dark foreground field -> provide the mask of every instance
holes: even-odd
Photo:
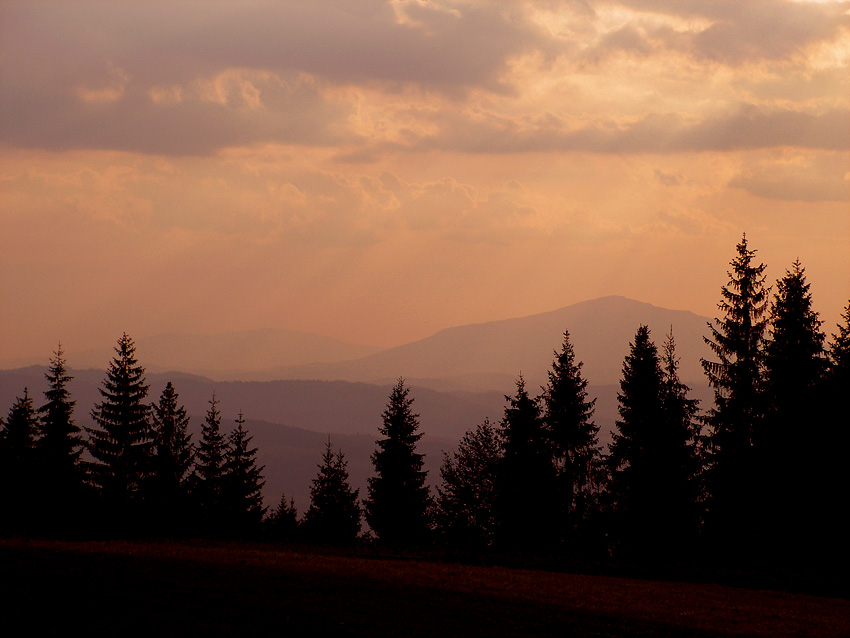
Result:
[[[256,546],[111,542],[63,543],[27,541],[0,541],[0,615],[6,636],[55,634],[184,636],[189,635],[247,635],[290,636],[334,634],[360,636],[721,636],[850,636],[850,601],[771,591],[756,591],[723,586],[658,582],[491,567],[477,567],[405,560],[341,557]]]

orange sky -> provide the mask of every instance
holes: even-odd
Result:
[[[293,0],[261,2],[0,2],[0,358],[49,355],[60,339],[68,352],[112,344],[124,330],[137,338],[164,332],[204,332],[273,327],[310,331],[364,344],[397,345],[449,326],[530,314],[613,293],[713,316],[735,245],[744,231],[774,280],[798,257],[806,268],[817,308],[831,332],[850,294],[850,2],[796,2],[773,0],[472,1]]]

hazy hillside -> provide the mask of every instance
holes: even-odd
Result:
[[[230,332],[211,335],[177,334],[164,334],[136,340],[137,356],[150,371],[182,370],[216,379],[243,378],[247,375],[273,366],[290,365],[302,365],[320,362],[333,362],[359,358],[376,352],[380,348],[347,343],[331,338],[298,331],[269,329],[265,330]],[[104,369],[114,354],[112,347],[120,335],[115,335],[102,348],[81,352],[71,351],[65,354],[70,366],[80,369],[90,368]],[[46,363],[52,354],[48,352],[38,359],[1,360],[0,367],[8,369]]]
[[[687,311],[669,310],[617,296],[612,296],[584,302],[549,312],[525,317],[449,328],[425,339],[374,354],[354,361],[280,368],[277,372],[282,378],[316,378],[374,382],[389,380],[401,375],[430,387],[444,388],[449,387],[506,391],[520,370],[532,386],[543,384],[555,350],[560,347],[564,330],[569,330],[577,357],[584,362],[584,374],[591,384],[616,384],[620,379],[623,360],[639,324],[648,324],[655,342],[660,346],[672,325],[681,362],[681,375],[684,381],[703,383],[704,377],[699,359],[709,354],[703,340],[709,319]]]

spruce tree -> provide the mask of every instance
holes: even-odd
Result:
[[[420,438],[418,416],[412,410],[413,399],[408,397],[410,389],[404,385],[404,380],[400,378],[392,390],[386,408],[382,414],[383,425],[378,429],[383,438],[376,442],[377,448],[371,458],[376,474],[368,480],[369,497],[365,504],[367,522],[382,542],[391,545],[417,545],[425,542],[429,529],[428,511],[430,500],[426,482],[427,472],[423,467],[424,455],[416,452],[416,445]]]
[[[778,282],[770,316],[770,338],[766,344],[764,401],[766,413],[755,442],[761,481],[761,514],[762,536],[759,547],[768,557],[800,558],[812,548],[811,522],[819,513],[812,508],[816,501],[813,496],[823,487],[815,480],[822,462],[820,451],[821,443],[811,432],[824,426],[818,420],[817,407],[822,401],[818,395],[827,365],[821,322],[812,308],[810,285],[806,282],[805,271],[798,259]]]
[[[616,421],[609,456],[612,474],[611,495],[613,503],[614,527],[613,537],[615,554],[626,559],[658,559],[664,546],[657,527],[667,504],[662,501],[665,475],[658,466],[663,450],[660,440],[664,417],[662,399],[663,377],[656,346],[651,340],[647,326],[640,325],[623,364],[623,373],[617,398],[620,418]]]
[[[212,535],[222,534],[225,517],[223,498],[225,475],[226,440],[221,431],[221,414],[218,408],[219,402],[213,392],[201,431],[201,436],[197,450],[195,468],[192,478],[192,494],[200,515],[200,522],[203,526],[203,532]]]
[[[435,515],[437,527],[445,543],[450,547],[463,550],[482,550],[493,545],[496,533],[497,483],[503,453],[500,433],[488,419],[474,428],[466,431],[454,452],[445,455],[440,471],[442,481],[437,493]]]
[[[556,476],[547,434],[544,426],[539,400],[528,395],[523,378],[521,374],[516,383],[516,395],[505,397],[508,402],[501,425],[504,448],[504,454],[499,472],[498,499],[498,543],[502,548],[513,551],[532,552],[553,551],[558,535],[557,523],[558,517]]]
[[[679,360],[676,354],[675,342],[671,328],[664,343],[660,362],[662,370],[661,402],[662,412],[661,430],[659,434],[658,471],[667,478],[662,477],[659,498],[666,505],[659,527],[668,549],[668,556],[683,556],[693,551],[701,516],[701,508],[704,500],[701,488],[700,425],[698,419],[699,401],[689,398],[690,388],[681,381],[678,374]]]
[[[38,493],[37,457],[35,445],[39,424],[31,398],[26,387],[22,396],[16,397],[0,432],[0,532],[30,533],[34,530],[33,517],[40,510],[40,505],[37,501]]]
[[[80,429],[74,422],[73,413],[76,402],[72,400],[67,385],[73,378],[67,372],[61,344],[59,344],[45,376],[48,382],[48,389],[45,393],[46,403],[39,408],[40,420],[40,436],[36,444],[39,470],[39,499],[43,508],[41,516],[45,528],[54,533],[70,530],[78,525],[84,514],[81,510],[85,502],[84,475],[81,463],[83,443]]]
[[[231,534],[241,537],[258,534],[265,512],[262,496],[262,489],[265,483],[262,477],[263,466],[258,466],[256,456],[258,448],[250,446],[252,438],[244,426],[245,422],[241,410],[234,428],[228,436],[225,451],[222,500],[227,519],[227,525]]]
[[[169,381],[160,396],[158,403],[152,406],[152,419],[154,438],[153,474],[151,478],[150,491],[158,526],[162,529],[179,530],[188,522],[189,488],[189,476],[194,458],[194,450],[188,430],[189,418],[184,407],[178,403],[179,397],[172,383]]]
[[[88,464],[91,479],[108,506],[106,513],[119,528],[137,523],[144,494],[143,489],[150,474],[153,451],[153,435],[150,423],[150,406],[145,403],[149,388],[145,380],[143,367],[139,365],[135,357],[135,346],[132,339],[124,332],[115,349],[116,355],[111,361],[100,391],[103,400],[90,413],[97,427],[86,428],[89,437],[87,448],[94,460]]]
[[[46,403],[39,408],[40,418],[40,437],[37,445],[39,452],[41,472],[50,491],[66,494],[82,483],[80,460],[83,445],[80,428],[74,423],[73,414],[76,401],[71,400],[67,384],[74,378],[67,374],[66,364],[60,344],[51,361],[46,377],[49,387],[45,393]]]
[[[558,486],[560,540],[565,543],[568,552],[587,551],[585,536],[597,505],[597,470],[599,454],[598,434],[599,428],[593,421],[595,399],[589,399],[587,393],[587,381],[581,375],[582,362],[576,362],[569,332],[565,331],[561,352],[555,352],[555,358],[548,376],[548,383],[543,392],[543,419],[553,446],[554,457]]]
[[[298,512],[293,499],[287,500],[286,493],[282,494],[278,505],[265,519],[263,525],[266,538],[273,541],[282,542],[290,542],[296,539],[299,533],[299,522],[297,516]]]
[[[812,529],[821,535],[812,543],[818,551],[815,558],[833,567],[837,575],[843,579],[850,568],[850,546],[847,542],[848,532],[846,519],[850,497],[850,474],[847,470],[846,452],[850,447],[850,429],[847,425],[847,398],[850,393],[850,301],[841,315],[843,322],[837,325],[838,333],[832,333],[828,349],[828,366],[819,396],[818,425],[822,447],[819,454],[812,458],[820,463],[811,480],[819,487],[812,495],[817,514],[810,523]]]
[[[304,518],[304,529],[306,537],[312,542],[328,545],[349,546],[355,542],[361,526],[361,509],[358,503],[359,490],[354,490],[350,487],[347,463],[341,450],[334,453],[329,439],[318,468],[318,472],[311,485],[311,504]]]
[[[749,248],[745,235],[736,248],[737,254],[731,263],[728,284],[722,287],[719,308],[724,314],[723,319],[715,319],[716,327],[709,322],[710,337],[704,338],[718,361],[701,360],[710,384],[715,389],[715,405],[708,415],[708,465],[707,476],[709,496],[707,518],[707,533],[714,541],[716,550],[732,559],[747,556],[758,542],[754,534],[757,515],[752,506],[757,497],[757,471],[753,448],[754,437],[763,413],[762,399],[765,331],[767,326],[766,313],[769,289],[764,287],[766,265],[754,263],[756,251]]]

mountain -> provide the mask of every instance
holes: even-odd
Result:
[[[671,310],[617,296],[609,296],[530,316],[455,327],[443,330],[427,338],[351,361],[297,366],[284,366],[264,373],[283,378],[339,379],[377,383],[385,383],[400,376],[420,385],[441,389],[491,390],[510,393],[515,378],[521,371],[532,388],[544,384],[556,350],[560,348],[564,331],[569,330],[576,357],[584,363],[583,372],[590,384],[609,385],[619,383],[623,361],[639,324],[647,324],[659,349],[672,326],[681,363],[680,375],[688,383],[705,383],[700,358],[710,355],[703,341],[709,319],[687,311]]]
[[[164,334],[136,340],[137,357],[150,372],[180,370],[217,379],[243,378],[259,370],[282,365],[296,366],[319,362],[334,362],[360,358],[378,351],[377,347],[352,344],[310,333],[279,329],[229,332],[211,335],[181,334]],[[65,353],[69,366],[80,369],[90,368],[103,369],[115,354],[111,346],[94,350]],[[46,362],[52,353],[45,353],[44,357],[0,361],[0,368],[13,369]]]

